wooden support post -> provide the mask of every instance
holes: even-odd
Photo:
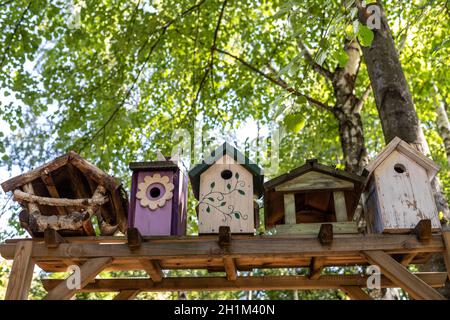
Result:
[[[154,282],[161,282],[164,276],[159,263],[158,261],[146,259],[140,259],[140,262],[143,268]]]
[[[122,290],[112,299],[115,300],[132,300],[138,295],[140,291],[138,290]]]
[[[413,299],[438,300],[445,300],[444,297],[422,280],[410,272],[389,255],[382,251],[363,251],[363,254],[370,263],[379,266],[383,274],[410,294]]]
[[[320,242],[322,245],[329,244],[333,241],[333,228],[332,224],[322,224],[319,231],[318,238]]]
[[[226,257],[223,259],[224,263],[225,270],[227,274],[227,279],[231,281],[235,281],[237,278],[237,270],[236,266],[235,261],[233,258],[229,257]]]
[[[32,255],[33,241],[21,241],[16,244],[14,259],[9,279],[6,293],[5,300],[27,300],[28,296],[29,289],[31,284],[34,267],[34,263],[32,259]]]
[[[408,266],[415,257],[416,257],[417,253],[410,253],[403,255],[403,256],[400,261],[400,263],[404,266]]]
[[[59,231],[50,228],[46,228],[44,232],[44,241],[47,248],[56,248],[58,247],[60,243],[64,243],[66,242],[64,238],[57,232]]]
[[[284,214],[285,224],[296,224],[296,220],[295,199],[295,195],[292,193],[286,193],[288,194],[284,194]]]
[[[220,226],[219,229],[219,237],[218,241],[219,245],[222,249],[225,248],[229,247],[231,244],[231,236],[230,227],[228,226]]]
[[[336,221],[339,222],[343,222],[348,221],[347,210],[346,205],[345,196],[344,192],[340,191],[334,191],[333,194],[334,205],[336,217]]]
[[[89,282],[95,278],[98,273],[99,273],[112,262],[113,259],[109,257],[102,257],[98,258],[94,258],[90,259],[86,262],[80,267],[80,289],[84,288]],[[48,293],[44,299],[47,300],[68,300],[75,294],[78,289],[74,288],[69,288],[67,281],[63,281],[50,291]]]
[[[321,275],[321,271],[323,270],[325,259],[325,257],[312,257],[311,260],[309,274],[309,279],[315,280],[319,279]]]
[[[126,233],[127,235],[128,245],[131,250],[133,250],[138,249],[141,245],[142,241],[142,237],[138,229],[133,227],[134,228],[128,228]]]
[[[352,300],[373,300],[371,296],[369,295],[364,291],[363,291],[361,287],[357,286],[341,286],[340,289]]]
[[[448,230],[442,232],[443,240],[445,249],[443,254],[446,267],[448,276],[448,280],[450,280],[450,230]]]
[[[420,220],[413,231],[413,232],[417,237],[420,240],[427,240],[431,239],[431,233],[432,235],[431,228],[432,230],[431,224],[431,220],[429,219],[423,219],[421,220]]]

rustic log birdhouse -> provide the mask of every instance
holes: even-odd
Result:
[[[435,176],[439,169],[435,163],[396,136],[366,168],[369,177],[364,193],[365,214],[369,232],[380,233],[393,233],[408,232],[416,226],[420,220],[427,219],[431,220],[432,229],[436,230],[440,228],[439,218],[430,182]]]
[[[93,227],[91,218],[95,215],[98,220],[101,235],[112,235],[118,230],[125,232],[127,227],[128,197],[121,184],[112,177],[71,151],[67,154],[60,157],[33,170],[15,177],[0,184],[5,192],[13,191],[14,199],[22,205],[23,209],[19,215],[21,225],[34,237],[41,237],[47,228],[57,230],[62,236],[96,235]]]
[[[307,160],[306,164],[269,181],[264,184],[265,221],[266,229],[275,228],[277,234],[318,234],[322,223],[332,223],[334,233],[358,233],[356,222],[352,221],[360,196],[365,178],[360,176],[320,164],[315,159]]]
[[[198,207],[198,226],[199,234],[210,234],[219,233],[219,226],[229,226],[231,233],[242,233],[253,234],[258,220],[257,205],[254,200],[262,195],[263,174],[261,169],[228,143],[224,144],[213,152],[210,157],[189,171],[189,175],[194,195],[199,202]]]
[[[129,227],[136,227],[143,236],[152,236],[161,235],[165,236],[186,234],[186,221],[187,187],[188,180],[186,174],[175,161],[168,160],[164,161],[142,162],[136,162],[130,163],[130,169],[133,170],[130,208]]]

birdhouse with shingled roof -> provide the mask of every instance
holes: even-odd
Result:
[[[263,179],[262,169],[251,161],[235,148],[226,142],[212,153],[210,157],[190,170],[189,175],[194,195],[198,201],[198,226],[199,234],[218,234],[220,226],[229,226],[231,233],[253,234],[258,220],[258,207],[255,200],[262,195]]]
[[[316,159],[307,160],[304,165],[271,180],[264,184],[264,202],[266,231],[274,227],[277,234],[318,234],[322,224],[331,224],[334,233],[358,233],[357,224],[352,219],[359,200],[365,178],[332,167],[319,164]]]
[[[378,233],[393,233],[410,232],[422,220],[430,220],[432,229],[439,230],[441,226],[432,189],[431,182],[439,170],[438,166],[431,160],[404,141],[397,137],[392,140],[366,168],[368,176],[368,182],[365,188],[364,195],[365,215],[369,232]]]

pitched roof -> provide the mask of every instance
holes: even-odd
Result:
[[[376,168],[383,163],[386,158],[395,150],[401,153],[415,162],[421,166],[425,169],[430,180],[433,179],[439,170],[440,167],[436,164],[430,159],[407,143],[398,137],[395,137],[377,156],[377,157],[366,166],[365,170],[367,170],[369,176],[373,173]]]
[[[263,170],[256,164],[250,160],[238,150],[234,147],[226,142],[223,143],[223,144],[211,153],[210,157],[202,161],[202,162],[191,169],[188,174],[190,179],[195,197],[198,198],[199,194],[200,176],[205,171],[214,164],[221,158],[225,155],[229,156],[250,172],[253,176],[253,181],[254,193],[258,196],[262,195],[262,186],[264,177],[263,174]]]
[[[278,186],[288,181],[292,180],[309,172],[314,171],[328,175],[347,181],[353,182],[357,191],[361,188],[363,184],[366,179],[365,177],[354,174],[328,166],[318,163],[316,159],[308,159],[304,165],[294,169],[289,172],[279,176],[269,181],[264,184],[264,189],[267,191],[273,189]]]

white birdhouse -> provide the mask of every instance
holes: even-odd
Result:
[[[378,233],[395,233],[408,232],[415,227],[420,220],[425,219],[431,220],[432,229],[437,230],[441,227],[431,185],[431,181],[435,176],[439,169],[435,163],[400,138],[396,137],[385,148],[366,168],[369,175],[364,195],[365,214],[369,232]]]

